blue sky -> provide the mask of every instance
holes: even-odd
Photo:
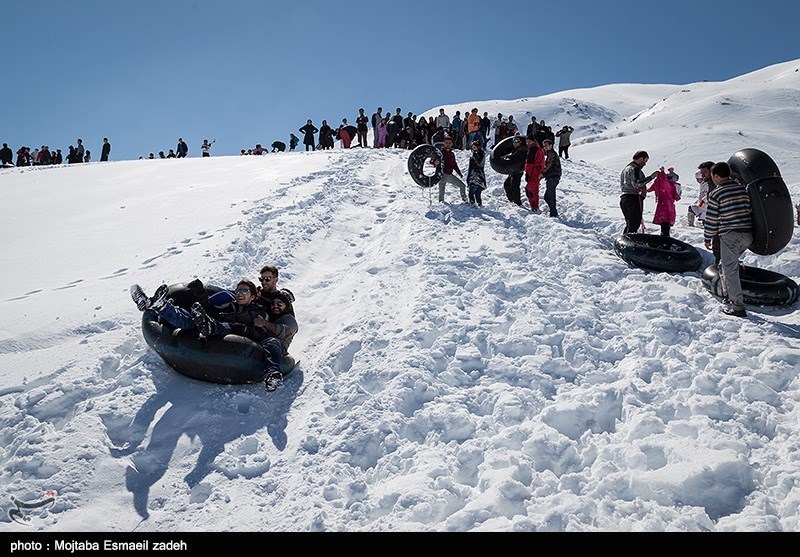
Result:
[[[436,1],[264,1],[162,0],[64,2],[40,0],[34,4],[4,1],[0,13],[0,50],[6,59],[6,71],[0,80],[4,109],[0,127],[0,140],[16,150],[20,145],[60,147],[64,152],[79,136],[98,159],[103,136],[112,142],[112,160],[131,159],[175,147],[180,136],[188,142],[191,156],[199,156],[202,139],[216,139],[212,155],[237,154],[241,149],[285,140],[311,117],[317,127],[324,118],[333,126],[346,116],[351,123],[362,106],[370,116],[377,106],[419,113],[438,105],[476,100],[513,99],[611,83],[687,83],[704,80],[720,81],[800,56],[795,26],[800,18],[800,4],[795,1],[686,1],[572,0],[568,2],[440,0]]]

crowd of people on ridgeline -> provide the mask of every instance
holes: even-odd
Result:
[[[92,160],[91,152],[84,147],[82,139],[77,139],[76,145],[70,145],[66,156],[66,160],[60,148],[52,150],[46,144],[32,150],[30,146],[23,146],[16,150],[16,161],[14,157],[14,152],[5,142],[0,150],[0,167],[6,167],[15,166],[19,167],[32,166],[40,166],[68,164],[87,163]],[[101,161],[108,161],[111,146],[107,138],[104,138],[101,150]]]
[[[445,135],[452,139],[454,149],[471,150],[472,141],[479,140],[483,151],[487,149],[491,140],[495,146],[505,138],[523,134],[512,114],[506,117],[500,112],[493,118],[485,111],[481,117],[476,107],[464,115],[458,109],[451,118],[442,107],[438,115],[426,118],[409,111],[404,116],[401,108],[396,108],[394,114],[384,113],[381,106],[369,118],[362,107],[352,126],[345,117],[337,127],[330,126],[324,118],[318,128],[310,118],[298,130],[302,135],[303,144],[306,151],[333,149],[338,140],[343,148],[360,147],[413,149],[422,144],[443,145]],[[542,120],[533,116],[526,126],[524,136],[533,136],[541,147],[545,139],[550,139],[553,144],[558,138],[558,155],[568,160],[573,128],[565,125],[556,132]],[[368,137],[370,125],[372,129],[371,146]],[[297,146],[296,137],[293,133],[294,142],[291,151]]]

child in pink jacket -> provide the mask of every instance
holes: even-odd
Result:
[[[670,174],[665,173],[664,168],[661,166],[660,171],[653,184],[647,191],[653,191],[656,198],[657,204],[654,216],[653,223],[661,225],[661,236],[670,237],[670,228],[674,225],[676,217],[675,202],[681,199],[678,188],[680,187],[677,182],[678,177],[670,167]],[[669,180],[670,176],[673,180]]]

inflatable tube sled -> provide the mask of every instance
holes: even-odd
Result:
[[[633,266],[653,271],[666,272],[693,272],[699,270],[702,264],[702,257],[699,251],[691,245],[674,238],[653,234],[623,234],[616,239],[614,246],[615,253],[622,259]]]
[[[750,148],[737,151],[728,161],[733,175],[741,184],[745,185],[750,198],[753,235],[753,242],[749,250],[760,255],[772,255],[784,248],[789,242],[792,236],[794,227],[794,210],[788,189],[774,161],[765,152]]]
[[[437,184],[441,179],[443,175],[442,156],[441,152],[435,147],[429,144],[424,144],[413,149],[409,155],[408,164],[408,170],[415,183],[424,188],[431,187]],[[427,176],[424,171],[425,166],[432,157],[436,157],[439,162],[436,165],[435,171],[433,176]]]
[[[754,267],[740,265],[740,279],[745,303],[753,305],[766,306],[785,306],[793,304],[800,296],[800,286],[790,278],[775,272]],[[717,266],[712,264],[703,271],[701,278],[704,287],[713,294],[719,297],[723,297],[722,282]]]
[[[525,156],[518,159],[514,158],[509,158],[509,155],[515,151],[513,143],[514,136],[502,140],[492,149],[489,159],[490,165],[495,172],[506,175],[512,174],[523,171],[525,164]]]
[[[257,383],[264,380],[264,353],[261,345],[247,338],[236,335],[215,336],[204,339],[200,339],[196,330],[188,330],[176,329],[166,323],[162,323],[154,311],[149,310],[144,312],[142,319],[142,330],[145,341],[169,366],[182,375],[207,382],[226,384],[242,384]],[[196,299],[196,295],[184,283],[170,286],[170,297],[177,306],[189,308]],[[287,354],[280,366],[281,372],[286,376],[295,366],[295,360]],[[212,286],[205,286],[206,294],[210,295],[223,289]]]

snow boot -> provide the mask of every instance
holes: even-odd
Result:
[[[192,316],[192,319],[200,334],[204,337],[209,337],[213,335],[215,331],[214,321],[207,315],[203,307],[198,301],[192,304],[190,311]]]
[[[149,309],[149,298],[143,290],[138,284],[135,284],[130,287],[130,294],[138,309],[143,312]]]
[[[167,284],[163,284],[157,288],[153,295],[149,300],[149,305],[148,309],[155,311],[157,311],[163,307],[166,303],[169,292],[169,288]]]
[[[270,392],[274,391],[283,384],[283,377],[279,369],[275,368],[270,368],[267,372],[265,379],[265,385],[266,391]]]

